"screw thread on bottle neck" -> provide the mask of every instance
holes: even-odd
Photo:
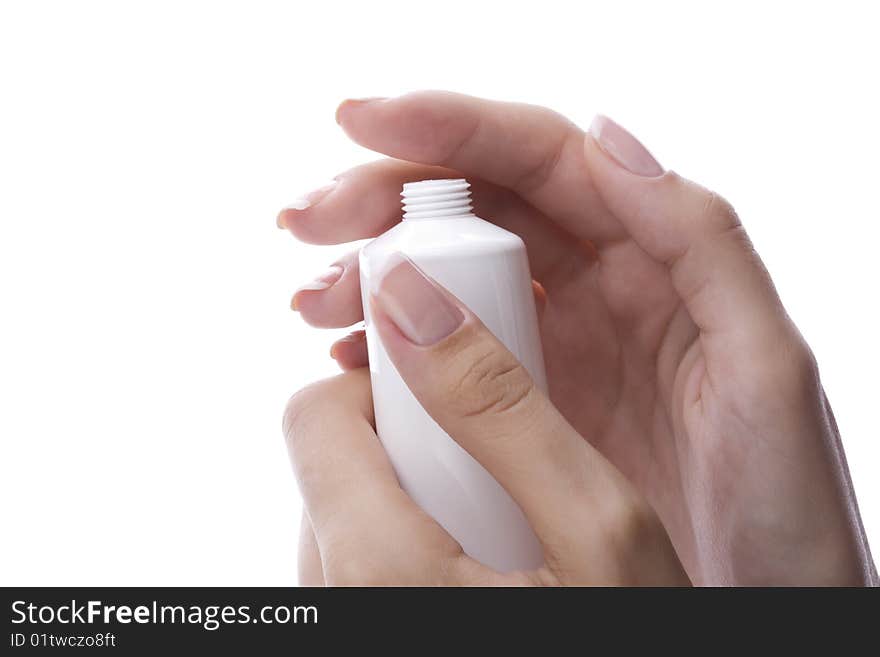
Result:
[[[403,198],[404,220],[411,220],[450,219],[454,218],[472,216],[472,207],[470,185],[465,179],[451,179],[447,180],[428,180],[417,182],[405,183],[401,194]]]

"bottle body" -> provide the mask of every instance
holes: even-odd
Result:
[[[543,561],[541,547],[518,505],[486,470],[438,426],[416,400],[386,354],[369,315],[370,278],[378,274],[391,253],[402,253],[469,307],[527,369],[540,389],[546,391],[546,379],[526,250],[519,237],[469,213],[465,216],[405,220],[363,248],[359,260],[377,432],[404,490],[460,543],[467,554],[500,572],[537,568]]]

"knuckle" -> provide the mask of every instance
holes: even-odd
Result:
[[[446,396],[458,416],[467,417],[497,415],[509,413],[520,407],[530,399],[534,390],[534,384],[528,372],[509,352],[495,348],[494,344],[466,347],[457,353],[449,370],[450,374]]]
[[[340,390],[346,379],[351,378],[351,373],[347,373],[332,378],[323,380],[310,384],[293,394],[288,401],[283,414],[282,423],[283,433],[287,440],[292,443],[303,433],[303,429],[315,421],[326,415],[328,406],[338,403]]]
[[[701,207],[698,214],[698,219],[709,228],[713,228],[720,232],[734,229],[740,225],[740,220],[734,208],[727,200],[717,193],[713,191],[704,189],[702,192]]]
[[[718,233],[734,230],[741,226],[741,222],[735,209],[729,201],[719,194],[679,175],[673,171],[669,171],[664,175],[659,184],[666,186],[671,194],[678,199],[681,208],[680,221],[688,227],[699,232]],[[652,211],[649,206],[646,211]]]
[[[571,152],[580,151],[583,147],[583,133],[563,116],[549,109],[536,106],[527,106],[537,121],[553,128],[541,133],[541,138],[522,145],[524,161],[529,163],[515,180],[511,182],[510,187],[524,193],[530,194],[535,193],[545,187]]]
[[[296,433],[295,428],[306,420],[314,405],[320,401],[322,383],[316,383],[309,385],[293,394],[288,401],[283,414],[282,425],[283,433],[290,441]]]
[[[813,352],[800,335],[787,335],[773,351],[774,357],[764,360],[765,364],[758,379],[760,395],[770,391],[785,398],[798,397],[816,392],[819,386],[818,365]]]
[[[370,376],[367,368],[360,368],[309,384],[292,395],[287,403],[283,414],[282,425],[285,435],[299,424],[328,413],[328,407],[348,408],[352,406],[359,408],[365,404],[364,396],[370,395]]]

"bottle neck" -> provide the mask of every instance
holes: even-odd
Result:
[[[449,219],[473,216],[470,187],[466,179],[451,179],[449,180],[429,180],[404,184],[402,193],[404,214],[403,218],[408,221],[421,220]]]

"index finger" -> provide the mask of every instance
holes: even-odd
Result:
[[[584,131],[560,115],[545,108],[525,104],[491,101],[449,92],[425,91],[388,99],[346,100],[337,109],[337,121],[354,141],[370,149],[401,159],[451,168],[511,189],[573,233],[597,244],[615,240],[625,235],[621,225],[606,209],[589,177],[583,155]]]
[[[294,395],[285,413],[284,429],[291,458],[307,512],[316,536],[327,585],[355,583],[422,583],[433,578],[439,581],[454,572],[448,567],[463,555],[460,546],[412,501],[400,487],[390,464],[372,428],[372,403],[368,371],[360,369],[314,384]],[[399,546],[408,546],[404,554],[399,554]]]

